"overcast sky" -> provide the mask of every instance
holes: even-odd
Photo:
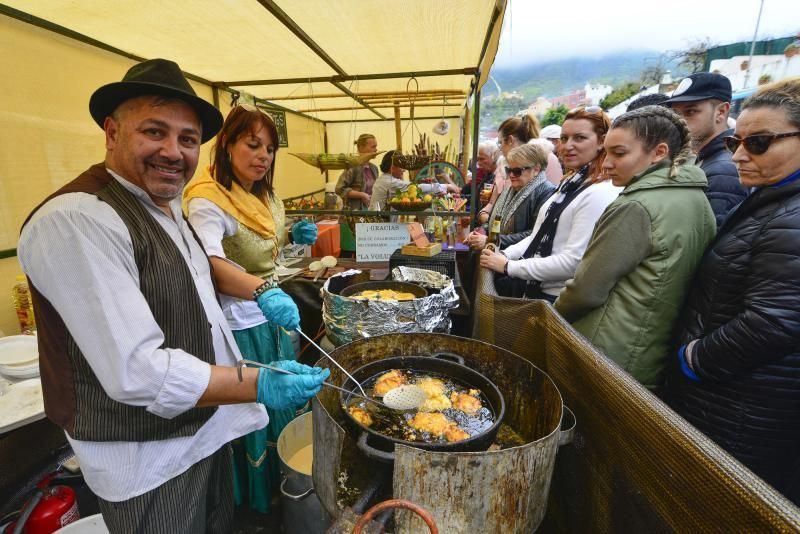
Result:
[[[759,8],[760,0],[518,0],[509,0],[510,8],[506,14],[495,67],[504,68],[578,56],[596,57],[621,50],[651,49],[661,51],[687,48],[687,44],[708,36],[716,45],[752,39]],[[792,36],[800,30],[800,0],[765,0],[758,34],[758,38]]]

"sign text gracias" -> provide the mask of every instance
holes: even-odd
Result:
[[[394,251],[410,241],[406,224],[394,223],[357,223],[356,228],[356,258],[358,262],[367,262],[388,261]]]

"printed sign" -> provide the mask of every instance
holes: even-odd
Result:
[[[405,224],[395,223],[357,223],[356,228],[356,261],[361,262],[367,262],[388,261],[393,252],[409,242],[409,234]]]

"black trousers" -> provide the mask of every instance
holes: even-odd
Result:
[[[232,532],[234,511],[231,449],[227,444],[215,453],[189,468],[186,472],[139,496],[120,502],[111,502],[99,499],[100,510],[111,534],[126,533],[198,533],[219,534]]]

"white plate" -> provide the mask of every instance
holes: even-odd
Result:
[[[31,365],[19,366],[0,366],[0,375],[17,379],[32,378],[40,376],[38,361]]]
[[[0,365],[23,365],[38,360],[38,348],[36,336],[30,335],[15,335],[0,338]]]
[[[0,395],[0,434],[4,433],[44,417],[44,410],[41,381],[37,378],[20,382],[7,386],[5,394]]]
[[[101,514],[96,514],[78,520],[65,526],[55,532],[55,534],[108,534],[109,531]]]

